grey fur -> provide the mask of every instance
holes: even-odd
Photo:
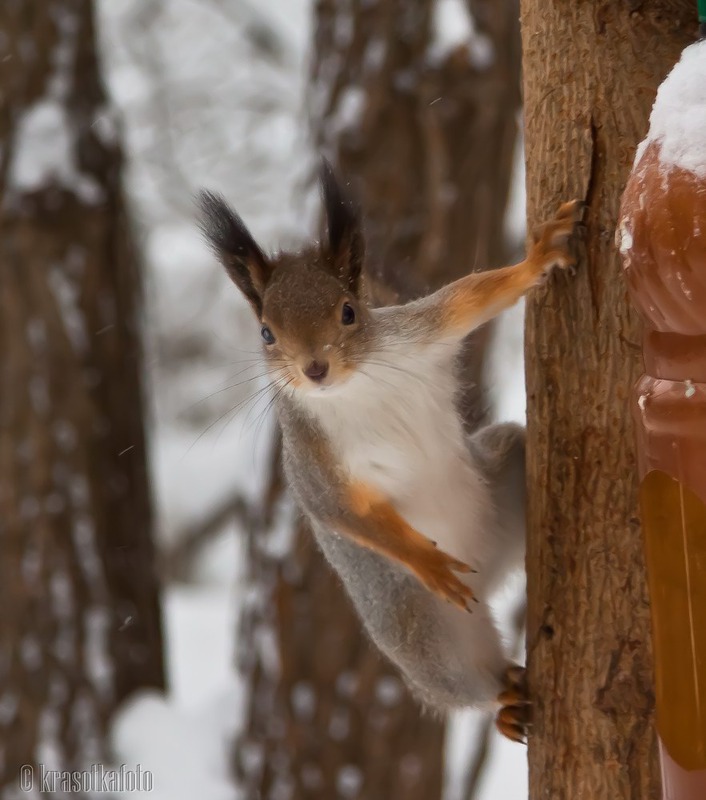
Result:
[[[320,450],[326,447],[325,438],[315,423],[291,398],[283,396],[280,403],[280,420],[283,433],[285,471],[294,497],[309,519],[319,547],[341,579],[366,630],[378,649],[399,668],[408,686],[426,708],[442,711],[469,706],[485,706],[494,700],[502,688],[502,676],[508,662],[504,654],[486,603],[477,603],[464,621],[468,635],[483,638],[486,663],[469,660],[466,636],[459,636],[457,627],[448,622],[449,605],[428,591],[407,569],[331,530],[324,520],[346,515],[340,501],[339,480],[334,463]],[[468,439],[468,448],[490,489],[494,504],[494,531],[490,533],[495,542],[493,563],[487,564],[483,577],[474,576],[491,593],[510,569],[521,565],[524,552],[525,465],[524,427],[507,423],[487,426]]]

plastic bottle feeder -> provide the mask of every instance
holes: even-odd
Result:
[[[644,319],[644,374],[636,383],[633,400],[640,481],[640,499],[651,608],[656,678],[656,725],[660,743],[664,799],[669,800],[706,800],[706,40],[689,47],[661,86],[652,111],[648,137],[640,144],[622,201],[617,237],[632,300]]]

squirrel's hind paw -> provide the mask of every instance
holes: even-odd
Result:
[[[505,688],[498,697],[501,707],[497,714],[495,722],[496,727],[501,734],[513,741],[526,744],[528,733],[531,723],[531,701],[529,700],[525,668],[513,665],[506,670],[503,679]]]

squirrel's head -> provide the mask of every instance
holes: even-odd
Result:
[[[222,197],[205,191],[201,194],[202,227],[206,237],[233,281],[249,302],[260,324],[265,355],[277,380],[301,391],[326,389],[343,383],[354,373],[366,351],[369,335],[370,313],[362,297],[362,274],[364,258],[364,243],[359,209],[343,191],[328,163],[324,162],[321,177],[327,232],[322,241],[297,252],[285,252],[270,257],[259,247],[238,215],[230,209]]]

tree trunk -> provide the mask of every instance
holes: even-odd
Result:
[[[412,3],[402,0],[363,1],[319,0],[316,6],[315,56],[312,72],[311,101],[315,141],[346,177],[352,177],[365,214],[369,261],[388,296],[411,298],[475,269],[498,265],[507,257],[503,220],[510,182],[519,103],[519,34],[515,2],[469,2],[475,14],[475,38],[448,50],[434,42],[432,19],[434,0]],[[248,797],[329,800],[333,798],[431,800],[441,797],[443,772],[443,725],[420,711],[395,672],[369,644],[338,582],[313,544],[309,532],[299,528],[281,560],[273,559],[267,537],[256,536],[251,559],[254,603],[246,610],[240,648],[251,700],[238,755],[238,769]],[[488,415],[481,370],[487,330],[469,347],[466,416],[469,427],[477,426]],[[493,50],[494,60],[480,58]]]
[[[653,691],[647,596],[637,506],[634,440],[628,405],[631,387],[639,371],[639,329],[637,317],[629,306],[614,239],[620,197],[637,144],[644,135],[656,89],[696,31],[694,5],[686,0],[643,3],[566,3],[525,0],[522,5],[528,206],[529,223],[535,225],[554,211],[559,202],[576,197],[588,202],[586,242],[576,278],[559,272],[528,303],[526,328],[529,516],[528,569],[528,654],[530,689],[535,703],[529,754],[531,798],[645,799],[658,797],[659,780],[652,723]]]
[[[120,185],[121,158],[116,122],[106,104],[96,59],[91,0],[47,0],[41,3],[4,3],[0,11],[0,84],[3,88],[0,122],[2,203],[0,221],[0,610],[0,789],[16,785],[20,764],[42,762],[52,768],[69,768],[103,759],[102,738],[109,714],[123,698],[138,687],[163,685],[160,621],[151,537],[152,520],[146,468],[137,312],[137,275]]]

